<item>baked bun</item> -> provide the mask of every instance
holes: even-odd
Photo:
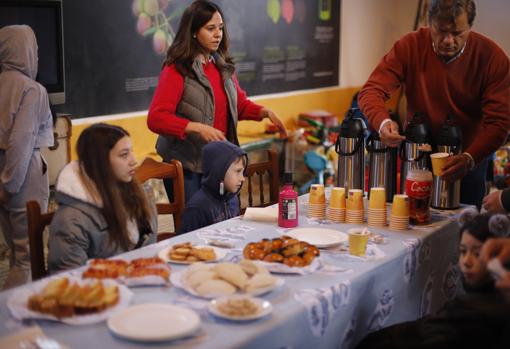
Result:
[[[212,269],[217,273],[218,277],[229,282],[237,287],[242,289],[248,279],[247,275],[242,268],[238,264],[228,263],[219,263]]]
[[[196,289],[199,285],[208,280],[215,279],[217,279],[216,274],[216,273],[210,270],[199,270],[197,271],[192,273],[188,273],[186,274],[185,283],[190,287],[194,289]]]
[[[249,279],[245,285],[245,291],[249,293],[256,291],[256,290],[268,288],[274,286],[276,283],[277,279],[269,274],[256,274],[250,279]]]
[[[223,280],[212,279],[204,282],[199,285],[196,289],[197,293],[202,296],[209,297],[217,297],[230,295],[236,293],[236,288],[229,283]]]

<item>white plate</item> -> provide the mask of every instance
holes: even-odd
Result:
[[[215,251],[216,259],[207,261],[200,261],[206,263],[216,262],[222,259],[227,255],[229,249],[225,249],[212,246],[199,245],[195,245],[192,247],[199,248],[211,248]],[[191,264],[196,262],[183,261],[173,260],[169,258],[169,253],[172,248],[172,246],[168,246],[158,252],[158,257],[165,261],[166,262],[177,264]]]
[[[102,311],[97,313],[81,315],[77,315],[70,317],[58,318],[52,315],[41,313],[28,309],[27,304],[29,298],[36,293],[39,293],[46,286],[48,282],[54,278],[50,278],[41,283],[36,284],[35,287],[25,287],[13,293],[7,301],[7,306],[14,318],[19,320],[30,319],[44,319],[58,321],[72,325],[84,325],[96,323],[104,321],[110,317],[116,311],[122,309],[128,306],[134,294],[125,286],[111,279],[102,280],[103,284],[107,286],[114,284],[119,288],[119,300],[117,304]],[[80,283],[80,285],[98,281],[94,279],[76,279],[70,276],[68,281]],[[63,276],[58,276],[56,278],[60,278]]]
[[[319,248],[325,248],[337,245],[344,242],[348,242],[348,235],[342,232],[330,229],[320,228],[297,228],[286,232],[284,234],[297,239],[308,243],[314,245]]]
[[[197,331],[200,325],[200,317],[195,311],[183,307],[167,304],[147,303],[129,307],[115,313],[107,322],[108,328],[116,335],[131,340],[148,342],[170,340],[179,338],[190,335]]]
[[[184,290],[190,294],[194,296],[207,299],[212,299],[217,297],[214,296],[203,296],[198,293],[192,288],[185,284],[182,280],[184,273],[185,275],[185,269],[184,271],[174,272],[171,274],[170,279],[173,285]],[[248,293],[238,291],[235,295],[246,295],[257,296],[265,294],[274,290],[284,285],[284,279],[277,277],[276,283],[273,286],[265,288],[260,288]]]
[[[249,321],[261,318],[268,315],[272,312],[272,306],[270,302],[259,298],[250,297],[238,295],[218,298],[211,301],[208,306],[208,310],[214,315],[218,317],[230,320],[237,321]],[[237,299],[239,298],[247,298],[251,301],[257,306],[258,310],[255,314],[244,316],[235,316],[229,315],[222,313],[219,309],[219,305],[231,299]]]

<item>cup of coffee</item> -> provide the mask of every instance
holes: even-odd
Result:
[[[369,231],[365,228],[352,228],[347,231],[349,242],[349,254],[357,256],[365,256],[369,235]]]
[[[438,153],[434,153],[430,155],[431,160],[432,164],[432,168],[434,176],[438,177],[442,175],[442,170],[444,167],[447,161],[450,156],[450,154],[445,152],[440,152]]]

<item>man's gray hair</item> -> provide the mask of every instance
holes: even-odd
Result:
[[[433,20],[444,21],[448,21],[453,23],[458,16],[465,12],[467,15],[469,27],[473,25],[474,19],[476,15],[476,8],[475,4],[473,0],[431,0],[428,10],[428,18],[430,24]]]

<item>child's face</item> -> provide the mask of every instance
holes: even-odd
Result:
[[[483,243],[477,239],[467,231],[464,231],[461,238],[460,246],[459,265],[464,277],[465,283],[471,287],[484,284],[490,277],[485,265],[479,257],[480,251],[482,247]]]
[[[134,154],[130,138],[126,136],[121,138],[110,151],[109,155],[110,163],[114,176],[118,181],[127,183],[130,182],[135,174],[135,167],[137,163]]]
[[[245,179],[244,176],[244,163],[243,158],[239,158],[239,159],[231,164],[227,171],[225,175],[224,181],[225,189],[228,192],[232,193],[236,193],[240,188]]]

